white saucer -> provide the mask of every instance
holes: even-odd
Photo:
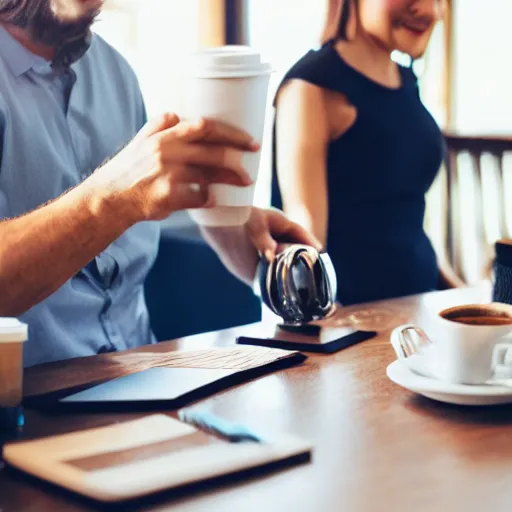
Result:
[[[411,391],[437,401],[460,405],[491,405],[512,403],[512,387],[488,385],[473,385],[453,384],[425,377],[413,372],[398,360],[388,366],[386,372],[389,379],[400,386]]]

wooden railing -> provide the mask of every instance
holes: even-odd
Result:
[[[440,213],[444,218],[445,226],[442,249],[445,257],[451,264],[460,277],[469,282],[484,278],[489,278],[492,265],[494,242],[499,238],[512,236],[512,160],[508,162],[507,155],[512,156],[512,137],[484,136],[463,136],[447,133],[445,137],[447,148],[445,164],[440,177],[439,189],[444,196]]]

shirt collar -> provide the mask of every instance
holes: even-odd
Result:
[[[3,57],[11,71],[16,76],[20,76],[33,68],[42,72],[47,72],[52,65],[52,63],[37,55],[31,52],[18,41],[0,24],[0,57]],[[53,67],[67,67],[81,58],[86,52],[91,44],[93,34],[89,31],[86,37],[70,41],[62,48],[57,53]]]
[[[31,52],[20,43],[0,24],[0,55],[6,62],[11,71],[15,76],[19,76],[25,73],[38,63],[48,63],[43,58]]]

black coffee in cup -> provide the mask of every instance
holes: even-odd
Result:
[[[486,326],[512,325],[512,309],[499,303],[495,304],[481,304],[483,305],[473,304],[453,307],[441,312],[440,316],[445,319],[450,321],[467,325]]]

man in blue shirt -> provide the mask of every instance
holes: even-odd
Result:
[[[186,123],[171,113],[146,123],[144,105],[136,78],[126,61],[98,36],[91,34],[90,27],[103,2],[99,0],[0,0],[0,316],[17,316],[29,324],[29,336],[24,355],[25,367],[43,362],[124,349],[154,342],[143,292],[143,284],[156,256],[159,239],[159,220],[178,210],[209,206],[208,184],[221,182],[245,187],[252,182],[241,165],[242,152],[259,150],[248,134],[209,119]],[[223,261],[239,278],[249,283],[253,278],[258,250],[272,256],[280,236],[315,245],[317,241],[278,212],[255,209],[246,227],[211,230],[206,235]]]

